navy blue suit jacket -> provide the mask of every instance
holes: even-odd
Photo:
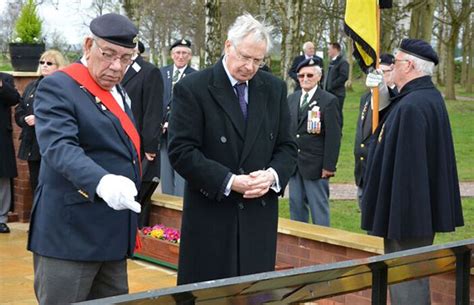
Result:
[[[118,119],[89,93],[63,72],[57,72],[43,79],[38,88],[35,103],[36,132],[42,158],[38,187],[35,196],[31,219],[29,234],[28,249],[43,256],[82,261],[103,261],[123,259],[133,251],[137,226],[137,214],[129,210],[116,211],[110,208],[96,193],[96,188],[101,178],[107,174],[113,174],[126,176],[139,185],[139,165],[136,152],[120,124]],[[130,108],[124,102],[127,114],[132,117]]]

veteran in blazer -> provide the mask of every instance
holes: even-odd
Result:
[[[169,132],[169,157],[176,171],[186,179],[183,212],[178,277],[178,284],[182,284],[243,275],[274,270],[275,263],[278,214],[278,197],[283,191],[295,167],[296,145],[289,129],[290,116],[286,99],[287,91],[284,83],[269,73],[258,71],[271,44],[269,27],[247,14],[239,17],[231,27],[225,45],[225,56],[212,67],[188,76],[175,85]]]
[[[329,178],[335,175],[341,139],[340,118],[337,109],[337,97],[321,89],[319,83],[322,72],[317,62],[310,58],[302,62],[297,68],[298,76],[302,90],[297,91],[288,97],[291,116],[291,132],[295,135],[298,148],[297,168],[290,180],[289,186],[290,214],[291,219],[308,223],[309,217],[308,209],[311,213],[312,223],[325,226],[330,226],[329,197]]]
[[[160,146],[161,178],[162,193],[179,196],[183,196],[184,190],[184,180],[171,166],[168,155],[168,134],[167,132],[173,92],[173,88],[175,84],[186,76],[197,71],[189,65],[192,56],[191,41],[184,39],[179,39],[171,45],[170,50],[173,64],[160,68],[164,82],[163,108],[162,127],[162,137]]]
[[[93,19],[90,25],[91,35],[84,40],[84,54],[81,60],[43,79],[38,87],[34,105],[36,132],[42,160],[38,186],[36,190],[29,231],[28,249],[33,252],[35,293],[40,304],[65,304],[128,293],[127,266],[126,258],[134,252],[137,229],[137,215],[140,211],[140,204],[134,201],[140,181],[140,153],[139,135],[134,126],[128,98],[119,84],[127,67],[132,61],[138,31],[131,21],[119,14],[106,14]]]

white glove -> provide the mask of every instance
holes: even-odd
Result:
[[[383,73],[379,70],[373,70],[373,71],[367,74],[366,81],[366,86],[370,88],[374,88],[380,86],[378,85],[383,84]]]
[[[97,194],[114,210],[120,210],[129,209],[137,213],[140,213],[141,207],[139,203],[135,201],[134,197],[137,195],[137,190],[135,185],[132,180],[126,177],[112,174],[108,174],[103,176],[99,182],[96,189]]]

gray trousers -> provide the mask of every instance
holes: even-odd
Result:
[[[185,181],[173,168],[171,164],[168,155],[167,142],[165,139],[161,144],[160,153],[160,180],[161,185],[162,193],[172,195],[179,196],[183,197],[184,193],[184,185]]]
[[[8,217],[8,213],[10,209],[11,199],[11,178],[7,177],[0,177],[0,223],[7,223]]]
[[[125,294],[128,294],[127,263],[126,259],[118,261],[94,262],[84,262],[64,260],[42,256],[35,253],[33,254],[34,272],[34,288],[37,299],[40,305],[59,305]]]
[[[330,226],[329,193],[329,180],[327,179],[308,180],[303,178],[299,172],[298,172],[290,178],[289,185],[290,219],[303,222],[308,222],[309,218],[308,210],[310,211],[313,224],[325,226]]]
[[[429,278],[421,278],[423,279],[414,280],[392,285],[389,286],[390,296],[391,305],[430,305],[431,303],[429,282]],[[405,240],[398,240],[384,239],[384,249],[386,254],[399,251],[432,245],[433,244],[434,236],[430,237],[422,238],[416,238]]]

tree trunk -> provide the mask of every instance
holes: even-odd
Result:
[[[474,73],[474,18],[472,15],[469,22],[470,22],[470,37],[468,45],[467,45],[469,52],[468,51],[469,56],[467,74],[466,93],[473,93]]]
[[[294,87],[294,81],[288,76],[288,72],[291,65],[294,54],[296,54],[300,46],[294,41],[298,41],[301,12],[302,4],[302,0],[278,0],[279,13],[281,14],[282,20],[282,35],[281,58],[281,76],[286,82],[290,92]]]
[[[349,65],[349,76],[347,81],[345,85],[347,90],[350,91],[354,90],[353,89],[352,87],[353,77],[353,66],[354,60],[352,55],[353,51],[353,45],[352,40],[350,37],[346,37],[347,52],[346,57],[348,61]]]
[[[451,32],[447,45],[446,68],[446,81],[445,94],[445,98],[454,100],[456,99],[455,90],[455,70],[454,55],[459,29],[456,29],[453,25]]]
[[[420,23],[420,38],[424,40],[429,43],[431,42],[433,27],[434,16],[434,12],[436,7],[436,1],[434,0],[426,0],[424,4],[423,5],[422,10],[423,14],[419,21]]]
[[[467,82],[469,66],[469,60],[468,58],[470,50],[470,42],[469,40],[471,35],[470,30],[471,32],[470,25],[470,21],[468,18],[464,24],[463,28],[462,43],[462,53],[461,72],[461,76],[460,80],[461,84],[464,88],[467,86]]]
[[[205,53],[205,57],[204,61],[206,66],[210,66],[217,62],[221,55],[222,46],[221,35],[220,0],[205,0],[205,30],[206,36]]]

